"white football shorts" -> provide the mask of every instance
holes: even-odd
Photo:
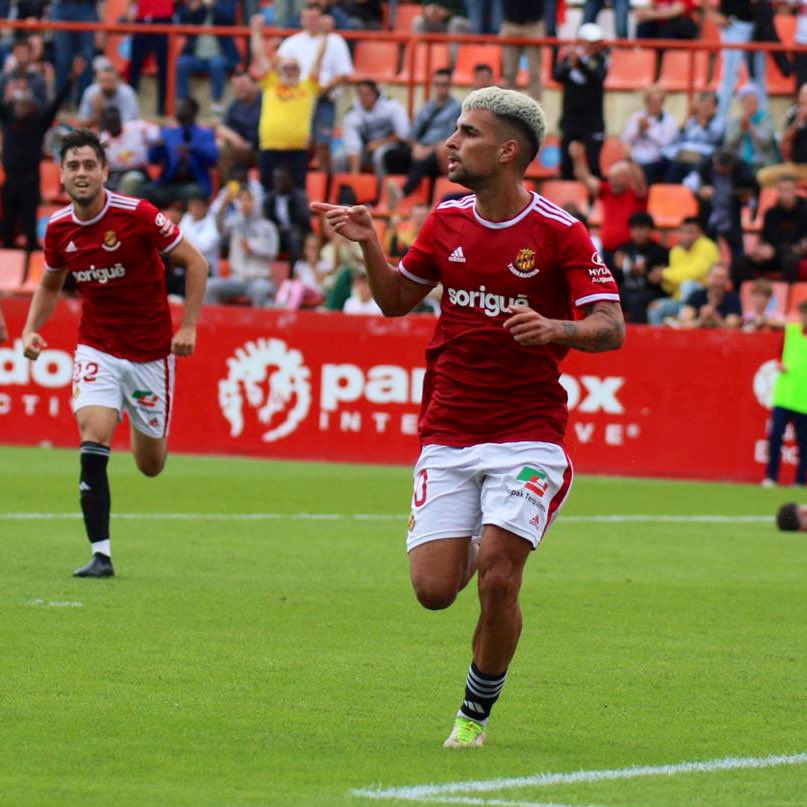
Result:
[[[414,486],[407,542],[407,552],[426,542],[448,538],[479,537],[484,524],[495,525],[526,539],[536,548],[563,505],[571,486],[573,475],[572,463],[560,445],[543,442],[480,443],[463,449],[430,444],[423,447],[414,472]]]
[[[74,413],[85,406],[101,406],[118,410],[120,419],[125,408],[135,430],[151,437],[160,438],[168,436],[173,403],[175,371],[175,356],[169,355],[163,359],[142,363],[135,362],[113,356],[88,346],[79,344],[74,356],[72,405]]]

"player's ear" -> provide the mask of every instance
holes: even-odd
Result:
[[[515,138],[511,138],[504,141],[500,146],[500,163],[518,161],[520,147],[518,142]]]

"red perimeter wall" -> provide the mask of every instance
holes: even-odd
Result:
[[[296,313],[227,308],[205,309],[195,357],[179,360],[170,448],[179,452],[252,455],[275,458],[410,464],[417,454],[416,424],[423,370],[423,348],[434,326],[433,317],[415,316],[394,320],[306,312]],[[579,472],[747,481],[762,479],[769,394],[781,342],[776,335],[710,331],[690,332],[630,327],[625,347],[617,353],[585,354],[573,351],[562,366],[571,409],[568,449]],[[71,362],[81,304],[63,301],[43,333],[50,347],[35,365],[23,359],[20,338],[28,301],[13,298],[2,303],[12,339],[0,348],[0,444],[74,446],[78,437],[70,409]],[[785,482],[791,477],[795,449],[791,439],[785,449]],[[120,428],[118,447],[126,445],[126,429]]]

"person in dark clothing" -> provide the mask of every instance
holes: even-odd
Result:
[[[287,253],[291,267],[302,257],[302,250],[305,237],[311,231],[308,199],[305,191],[293,186],[290,175],[285,169],[279,168],[273,172],[273,189],[268,192],[264,200],[263,211],[265,217],[276,225],[280,236],[280,250]]]
[[[715,241],[721,236],[728,244],[735,260],[741,257],[744,251],[741,215],[743,206],[758,197],[759,185],[750,167],[726,149],[718,149],[700,169],[686,177],[684,184],[695,193],[699,204],[699,215],[705,233]]]
[[[574,179],[574,166],[569,153],[569,144],[575,140],[583,143],[591,172],[596,176],[601,176],[599,159],[605,136],[604,107],[604,83],[608,68],[608,56],[602,44],[603,37],[601,29],[595,23],[588,23],[581,26],[578,32],[578,43],[565,54],[557,64],[553,73],[553,79],[563,85],[562,111],[559,126],[562,133],[561,150],[561,179]]]
[[[27,37],[23,36],[15,39],[12,48],[11,55],[14,61],[14,66],[11,70],[0,75],[0,102],[13,102],[15,96],[20,96],[27,92],[32,95],[38,106],[44,107],[47,101],[47,87],[42,77],[32,68],[33,54],[31,46]]]
[[[75,81],[85,72],[86,64],[81,56],[75,56],[73,63],[73,70],[53,101],[43,108],[38,105],[32,94],[26,93],[10,102],[3,100],[0,104],[0,128],[3,142],[2,163],[5,174],[5,181],[0,192],[0,208],[2,212],[0,219],[0,237],[4,248],[13,248],[17,225],[21,228],[26,240],[26,248],[30,251],[40,249],[37,237],[37,209],[40,202],[40,164],[45,136],[52,125],[61,105],[71,92]]]
[[[142,33],[133,34],[131,41],[131,58],[129,70],[129,83],[137,92],[146,56],[153,52],[157,65],[157,82],[158,90],[157,113],[160,117],[165,115],[168,60],[168,36],[164,34]],[[172,24],[174,11],[174,0],[137,0],[130,7],[130,20],[144,25]]]
[[[220,154],[220,172],[222,176],[228,176],[233,166],[250,165],[256,164],[259,147],[259,124],[262,102],[260,89],[255,80],[248,71],[239,68],[233,76],[231,82],[234,97],[226,110],[223,120],[216,125],[216,139]]]
[[[647,324],[647,306],[652,300],[667,296],[660,284],[650,279],[652,271],[657,268],[663,269],[669,262],[669,253],[654,237],[655,224],[651,215],[645,212],[638,212],[631,215],[629,219],[630,240],[617,248],[613,260],[616,279],[620,287],[620,296],[626,320],[633,323]]]
[[[733,263],[732,272],[734,284],[738,288],[743,281],[764,277],[771,279],[783,279],[789,282],[798,281],[798,263],[807,258],[807,201],[798,194],[798,188],[795,176],[784,176],[777,185],[778,197],[777,202],[765,212],[760,239],[750,252]]]

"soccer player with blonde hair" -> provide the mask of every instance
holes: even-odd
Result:
[[[557,515],[572,485],[572,467],[563,445],[567,416],[566,393],[559,383],[559,364],[570,348],[595,352],[616,349],[623,343],[624,329],[617,287],[582,224],[552,202],[523,187],[524,172],[543,144],[546,128],[542,106],[524,94],[492,87],[471,92],[464,102],[455,133],[447,140],[449,177],[474,193],[436,206],[398,268],[388,266],[367,208],[314,203],[311,209],[323,213],[337,232],[361,245],[374,298],[387,316],[402,316],[412,310],[438,283],[443,285],[442,312],[426,352],[427,367],[419,427],[422,450],[416,466],[407,544],[412,582],[418,602],[431,611],[449,607],[477,570],[480,617],[473,635],[473,655],[466,679],[464,696],[446,747],[467,748],[484,745],[489,714],[503,687],[522,627],[519,594],[525,563]]]

